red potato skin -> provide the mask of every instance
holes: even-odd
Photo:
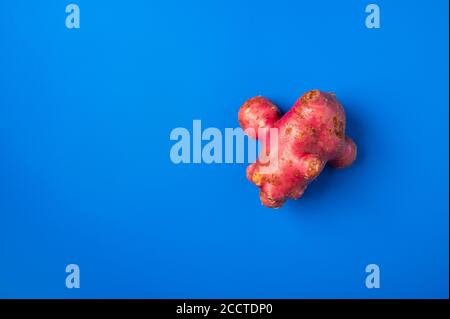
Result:
[[[282,116],[278,108],[269,100],[260,96],[249,99],[241,107],[238,114],[238,118],[241,128],[252,138],[262,139],[258,134],[258,129],[267,129],[266,141],[270,141],[270,128],[276,128],[278,133],[278,161],[276,169],[269,174],[261,169],[268,164],[261,160],[261,154],[256,162],[247,167],[247,178],[253,183],[260,188],[260,198],[263,205],[270,208],[277,208],[282,206],[287,199],[297,199],[301,197],[309,183],[319,175],[327,163],[336,168],[343,168],[352,164],[356,157],[357,150],[355,144],[351,138],[345,135],[346,119],[344,110],[333,93],[326,93],[315,89],[306,93],[297,100],[291,110]],[[267,148],[267,153],[271,153],[269,143],[262,141]]]

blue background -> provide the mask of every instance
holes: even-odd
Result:
[[[448,84],[448,1],[373,1],[381,7],[381,29],[365,28],[365,1],[98,1],[77,0],[81,10],[81,30],[70,30],[65,27],[67,1],[0,1],[0,297],[97,297],[152,298],[191,297],[382,298],[406,297],[448,298],[448,173]],[[326,169],[300,200],[288,202],[281,210],[270,210],[260,205],[257,188],[245,179],[245,164],[199,165],[174,165],[169,158],[171,129],[178,127],[192,128],[192,119],[201,119],[203,127],[237,127],[237,110],[246,99],[260,93],[274,100],[286,112],[303,92],[316,88],[335,92],[348,111],[348,132],[360,147],[355,165],[345,170]],[[72,262],[81,266],[81,289],[65,288],[65,267]],[[365,267],[374,262],[381,268],[381,289],[365,288]]]

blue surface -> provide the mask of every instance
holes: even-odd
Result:
[[[381,30],[365,28],[365,1],[94,1],[80,0],[81,30],[69,30],[64,26],[66,1],[0,1],[0,297],[113,297],[136,298],[191,297],[382,298],[448,298],[448,190],[449,177],[448,120],[448,1],[372,1],[381,7]],[[285,112],[303,92],[315,88],[334,91],[348,112],[348,131],[360,148],[355,166],[344,170],[325,170],[300,201],[292,201],[277,211],[260,206],[257,189],[245,179],[245,164],[199,165],[173,165],[169,158],[171,129],[179,126],[191,128],[193,119],[201,119],[203,127],[237,127],[237,110],[244,100],[260,93],[276,101]],[[365,267],[374,262],[381,268],[381,289],[365,288]],[[67,289],[65,267],[72,262],[80,266],[81,289]]]

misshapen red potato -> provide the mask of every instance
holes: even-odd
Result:
[[[260,139],[263,143],[271,157],[270,142],[270,128],[277,129],[278,136],[276,168],[268,173],[264,168],[268,165],[267,160],[262,160],[261,154],[256,162],[247,167],[247,178],[253,183],[260,188],[260,198],[263,205],[272,208],[281,207],[288,198],[297,199],[301,197],[309,183],[317,177],[327,163],[338,168],[346,167],[352,164],[356,157],[356,146],[350,137],[345,135],[346,120],[344,110],[333,93],[327,93],[317,90],[313,90],[306,93],[298,99],[289,112],[282,116],[278,108],[269,100],[260,96],[251,98],[243,104],[239,111],[238,118],[240,124],[250,137]],[[266,134],[266,137],[258,136],[258,128],[259,134]]]

